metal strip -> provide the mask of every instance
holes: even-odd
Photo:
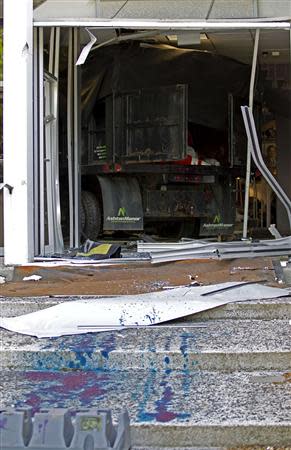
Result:
[[[263,283],[267,282],[269,280],[264,279],[264,280],[251,281],[243,282],[239,282],[238,284],[222,288],[217,289],[204,293],[201,294],[201,296],[208,296],[215,295],[215,294],[229,290],[235,289],[240,287],[243,286],[254,284]]]
[[[53,74],[54,72],[54,54],[55,36],[55,28],[53,27],[51,28],[50,37],[49,56],[49,62],[48,69],[49,73]]]
[[[73,44],[72,40],[73,38],[73,32],[71,27],[68,34],[68,69],[67,92],[67,145],[68,167],[68,179],[69,201],[69,222],[70,244],[70,248],[74,248],[74,205],[73,182],[73,172],[72,149],[72,143],[73,139],[72,132],[72,101],[73,97],[72,92],[72,80]]]
[[[49,57],[49,73],[45,73],[45,119],[51,118],[51,120],[45,120],[45,124],[46,182],[46,194],[47,200],[46,204],[47,216],[47,221],[48,245],[44,250],[49,253],[63,253],[63,240],[61,226],[60,196],[59,185],[59,157],[58,134],[58,86],[59,64],[60,40],[60,29],[52,29],[50,34]]]
[[[62,253],[64,249],[63,238],[61,224],[61,216],[60,193],[59,170],[59,120],[58,122],[59,110],[58,102],[59,94],[59,82],[57,82],[56,86],[54,90],[54,111],[55,121],[53,122],[54,138],[54,144],[53,148],[54,154],[54,179],[55,203],[54,207],[55,217],[55,252]],[[55,52],[54,71],[54,75],[58,81],[59,76],[59,66],[60,44],[60,28],[57,28],[55,34]]]
[[[49,252],[54,254],[55,250],[56,233],[55,232],[55,191],[54,187],[55,163],[55,130],[56,132],[55,123],[56,117],[55,104],[57,89],[57,79],[54,84],[49,80],[47,87],[46,85],[47,90],[46,101],[47,109],[45,115],[52,114],[53,120],[46,123],[46,136],[47,152],[46,157],[47,179],[47,209],[49,244]],[[48,68],[49,74],[54,74],[55,56],[55,28],[52,26],[50,34],[49,57],[49,63]]]
[[[219,259],[224,259],[243,258],[262,257],[262,256],[266,257],[271,256],[287,256],[291,254],[291,246],[287,247],[270,248],[262,247],[252,247],[251,249],[247,249],[239,251],[219,251],[218,254]]]
[[[148,243],[138,242],[137,245],[137,252],[140,253],[146,253],[150,252],[151,253],[163,251],[173,251],[186,249],[190,249],[194,250],[198,248],[203,248],[207,247],[209,243],[204,243],[203,240],[200,244],[196,244],[180,242],[176,243]],[[212,246],[216,244],[209,244],[210,245]]]
[[[262,255],[267,256],[273,256],[288,255],[291,251],[291,236],[274,240],[263,240],[258,242],[246,241],[222,242],[201,243],[200,246],[197,240],[192,243],[186,243],[186,245],[182,243],[168,243],[160,244],[150,243],[138,244],[138,252],[150,252],[151,259],[152,263],[159,263],[173,261],[192,259],[227,259],[239,257],[254,257]]]
[[[53,157],[52,152],[52,122],[47,122],[49,123],[45,123],[45,162],[46,184],[46,195],[47,203],[46,201],[47,219],[48,242],[48,246],[46,249],[46,253],[53,253],[54,245],[54,231],[53,208],[53,196],[52,181],[53,177],[52,172],[52,161]],[[52,104],[52,85],[47,79],[44,83],[45,99],[45,116],[51,114],[52,110],[51,108]]]
[[[45,227],[44,210],[45,206],[44,195],[44,86],[43,75],[44,71],[43,56],[43,45],[44,41],[43,34],[43,28],[40,28],[39,33],[38,60],[39,59],[38,81],[39,85],[39,115],[38,119],[39,123],[39,195],[40,237],[40,254],[43,255],[45,254]]]
[[[73,110],[74,118],[74,223],[75,227],[74,234],[74,247],[78,248],[80,244],[80,228],[79,223],[80,217],[79,213],[80,193],[80,180],[79,169],[80,163],[79,140],[79,128],[80,124],[79,117],[80,113],[79,106],[79,70],[76,64],[78,58],[79,52],[79,31],[76,27],[73,31],[73,60],[74,64],[73,73],[74,96],[73,94],[74,106]]]
[[[248,219],[249,209],[249,193],[250,187],[251,165],[251,145],[248,139],[247,150],[246,175],[245,182],[245,199],[244,208],[243,231],[243,237],[246,238],[247,236]],[[250,82],[249,99],[249,106],[252,111],[253,108],[254,90],[256,70],[257,64],[258,46],[259,44],[260,30],[256,30],[255,38],[253,54],[251,76]]]
[[[166,242],[162,243],[156,242],[137,242],[137,253],[151,252],[149,253],[176,251],[186,251],[184,250],[196,251],[208,249],[231,248],[239,246],[248,247],[248,248],[252,245],[261,245],[274,247],[275,246],[291,246],[291,236],[276,239],[261,240],[254,244],[251,239],[242,241],[220,242],[211,242],[195,240],[186,242],[183,241],[174,243],[172,242]]]
[[[261,153],[257,135],[254,120],[253,115],[250,109],[246,105],[241,107],[244,122],[248,138],[251,144],[251,149],[253,158],[256,165],[263,175],[269,185],[273,190],[286,209],[291,230],[291,201],[285,192],[271,173],[267,167],[265,163]]]
[[[216,0],[211,0],[208,9],[205,19],[208,20],[212,11],[215,1]]]
[[[170,254],[164,254],[160,255],[154,254],[153,253],[151,261],[153,264],[157,264],[174,261],[190,260],[213,259],[219,260],[222,259],[250,258],[258,257],[279,256],[286,256],[291,255],[291,246],[287,247],[274,248],[268,247],[260,247],[245,249],[235,249],[227,251],[222,251],[222,248],[218,251],[210,253],[211,252],[199,253],[194,252],[190,253],[182,253],[178,255],[174,252]]]
[[[52,83],[56,82],[55,83],[58,81],[55,77],[55,76],[50,73],[46,71],[44,71],[44,79],[51,82]]]
[[[228,98],[228,108],[229,128],[228,137],[229,153],[228,151],[229,166],[232,168],[234,165],[234,102],[233,95],[229,93]]]
[[[54,152],[55,138],[55,104],[57,89],[57,81],[52,82],[50,78],[54,78],[46,76],[45,79],[45,118],[50,116],[54,119],[49,121],[45,120],[45,133],[46,155],[46,174],[47,218],[48,238],[49,240],[47,250],[50,254],[55,252],[55,195],[54,182],[55,170],[54,166],[55,156]],[[49,63],[48,67],[49,73],[53,75],[55,59],[55,29],[51,28],[50,36],[49,55]]]
[[[238,30],[249,29],[290,29],[290,22],[286,21],[287,19],[274,18],[252,19],[245,20],[241,19],[237,20],[211,21],[207,20],[203,21],[187,20],[162,20],[140,19],[92,19],[82,18],[69,20],[65,18],[60,19],[42,20],[34,20],[34,27],[49,27],[53,26],[68,27],[111,28],[117,28],[136,29],[149,30],[154,29],[171,31],[169,30],[215,30],[234,29]]]
[[[168,325],[161,324],[155,325],[150,325],[152,324],[146,325],[102,325],[80,325],[76,326],[80,329],[85,328],[99,329],[101,330],[106,329],[118,330],[135,329],[173,329],[178,328],[176,329],[191,328],[189,329],[196,328],[208,328],[210,324],[202,323],[196,323],[187,322],[189,323],[182,322],[181,323],[175,324],[172,323]],[[177,289],[181,286],[176,286]],[[242,283],[242,285],[246,284],[247,283]]]
[[[113,43],[119,42],[123,42],[129,40],[136,40],[144,38],[153,37],[158,34],[158,30],[151,30],[151,31],[128,34],[123,36],[117,36],[113,38],[111,38],[106,41],[104,41],[92,47],[91,51],[94,51],[100,49],[100,48],[105,46],[110,45]]]
[[[35,255],[38,255],[40,251],[40,234],[39,211],[39,124],[39,84],[38,80],[39,68],[39,56],[38,49],[39,29],[34,29],[33,43],[34,47],[33,52],[33,96],[34,118],[34,125],[33,129],[34,135],[34,147],[33,152],[34,166],[33,171],[34,169],[34,251]]]

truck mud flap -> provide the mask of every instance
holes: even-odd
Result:
[[[102,193],[103,209],[103,227],[104,231],[119,231],[126,230],[139,231],[143,230],[144,223],[143,218],[143,214],[142,199],[139,185],[137,179],[133,177],[120,177],[116,176],[112,177],[108,176],[98,176],[99,181]]]
[[[213,197],[211,204],[209,202],[208,216],[204,218],[202,217],[200,221],[200,228],[199,235],[200,237],[224,235],[230,235],[234,232],[235,218],[235,206],[232,187],[231,176],[229,175],[219,182],[218,181],[212,189]]]

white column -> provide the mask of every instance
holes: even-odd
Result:
[[[33,0],[4,0],[4,103],[3,110],[4,132],[4,182],[14,187],[11,195],[7,189],[4,190],[4,250],[5,264],[21,264],[31,261],[34,255],[33,232],[33,100],[32,92],[33,84],[32,78],[33,67]]]

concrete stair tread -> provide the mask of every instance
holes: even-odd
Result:
[[[152,328],[148,327],[118,330],[110,332],[92,333],[80,335],[40,339],[11,332],[2,329],[0,333],[1,345],[1,350],[12,349],[17,350],[50,351],[80,351],[97,352],[101,351],[116,352],[156,352],[201,353],[222,352],[226,353],[243,352],[266,352],[291,351],[291,328],[288,320],[229,320],[209,320],[201,323],[179,322],[168,324],[161,324]]]
[[[1,345],[0,351],[2,368],[9,367],[15,370],[22,369],[44,369],[48,370],[87,369],[92,370],[100,368],[119,369],[141,368],[168,369],[211,370],[231,371],[236,370],[291,370],[291,329],[288,320],[270,320],[266,321],[256,320],[209,320],[200,324],[182,323],[171,325],[155,327],[151,329],[145,328],[61,337],[52,339],[39,339],[2,330],[0,333]]]
[[[1,404],[18,406],[31,405],[34,409],[54,407],[71,407],[76,408],[85,407],[112,408],[116,416],[123,407],[128,407],[133,428],[133,444],[137,446],[147,445],[152,446],[168,446],[171,441],[172,447],[202,445],[207,446],[252,444],[271,445],[275,443],[261,440],[273,436],[277,445],[287,445],[291,440],[291,374],[276,372],[235,372],[226,374],[206,371],[191,372],[186,369],[182,371],[159,370],[101,371],[7,371],[1,371]]]
[[[106,401],[106,407],[113,407],[115,414],[123,407],[129,407],[133,423],[168,423],[183,424],[192,423],[223,424],[268,423],[291,424],[291,374],[274,371],[235,372],[225,374],[205,371],[201,372],[140,370],[121,371],[115,370],[101,370],[97,371],[67,371],[63,372],[47,371],[1,371],[1,381],[3,397],[0,401],[17,406],[30,405],[36,408],[43,407],[101,407],[101,403]]]

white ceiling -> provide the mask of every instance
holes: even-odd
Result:
[[[34,0],[34,4],[43,3],[40,7],[36,9],[34,14],[36,19],[64,17],[90,17],[109,18],[116,17],[120,18],[189,19],[253,19],[257,17],[263,18],[280,17],[291,18],[291,0],[178,0],[172,1],[164,0],[47,0]],[[208,33],[208,41],[202,41],[200,45],[193,47],[203,50],[213,51],[239,60],[246,63],[250,63],[252,59],[253,45],[253,35],[250,31],[236,32],[214,32]],[[289,50],[290,41],[289,32],[285,31],[265,31],[261,33],[259,49],[259,62],[273,64],[289,63],[290,59]],[[106,40],[108,33],[95,31],[99,42]],[[158,41],[170,44],[168,38],[160,36]],[[278,56],[272,56],[272,51],[280,52]],[[87,36],[83,35],[86,43]],[[176,45],[174,40],[171,44]]]
[[[192,47],[202,50],[210,51],[234,58],[246,63],[251,63],[253,50],[254,33],[250,31],[236,31],[226,32],[215,32],[207,33],[208,40],[202,40],[200,44]],[[267,31],[261,31],[259,49],[259,62],[269,64],[283,64],[290,63],[290,36],[288,31],[277,30]],[[50,16],[56,14],[59,6],[59,13],[76,9],[76,13],[80,14],[80,8],[88,15],[89,13],[96,14],[96,5],[101,4],[99,0],[33,0],[36,16],[41,15],[47,15],[50,11]],[[214,5],[211,11],[211,16],[217,18],[223,14],[227,17],[233,16],[235,9],[239,17],[245,12],[245,17],[253,15],[252,5],[255,0],[215,0]],[[259,10],[259,16],[269,17],[274,14],[274,9],[276,6],[277,16],[291,15],[291,0],[258,0]],[[180,10],[185,9],[187,2],[192,5],[192,11],[195,11],[195,17],[198,13],[201,17],[205,16],[205,12],[209,10],[211,0],[176,0],[178,1],[168,3],[168,11],[172,10],[178,12],[177,3],[179,2]],[[127,3],[134,9],[136,6],[140,12],[142,4],[146,5],[150,3],[157,5],[162,4],[164,0],[148,0],[142,1],[132,0]],[[124,1],[119,1],[110,0],[101,2],[107,8],[112,7],[115,11]],[[96,30],[95,32],[100,43],[107,39],[112,34],[112,30],[107,32],[104,30],[100,32]],[[157,41],[174,45],[178,44],[174,41],[170,42],[165,36],[159,36]],[[2,6],[3,0],[0,0],[0,9]],[[100,12],[105,12],[104,7],[101,8]],[[88,37],[84,34],[85,42]],[[197,6],[193,10],[193,3]],[[150,4],[152,12],[154,14],[152,6]],[[273,55],[274,51],[276,56]]]

